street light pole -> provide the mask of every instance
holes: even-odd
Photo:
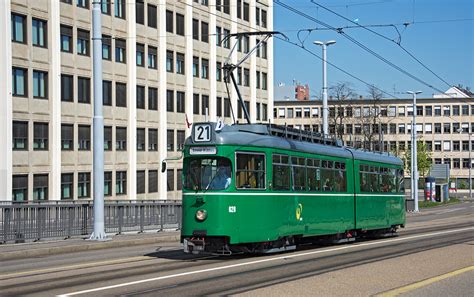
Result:
[[[412,170],[411,174],[412,184],[412,197],[414,201],[415,207],[414,212],[419,212],[418,203],[418,180],[417,155],[417,146],[416,137],[417,133],[416,128],[416,95],[423,92],[419,91],[407,91],[406,93],[413,95],[413,106],[412,129],[412,152],[411,159],[412,167],[411,165]]]
[[[469,145],[469,156],[468,154],[469,162],[469,169],[469,198],[472,199],[472,179],[471,174],[472,164],[471,153],[472,149],[471,136],[473,134],[469,133],[468,135]]]
[[[323,93],[323,134],[325,138],[329,135],[328,130],[328,100],[327,95],[328,97],[327,88],[327,80],[326,76],[327,72],[326,59],[326,54],[327,46],[331,45],[336,43],[336,41],[332,40],[324,42],[320,41],[314,41],[313,43],[322,47],[323,61],[323,89],[322,87]]]

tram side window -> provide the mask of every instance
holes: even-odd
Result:
[[[239,189],[265,189],[265,154],[245,153],[236,153],[236,187]]]
[[[290,190],[290,167],[289,160],[288,156],[284,155],[275,154],[272,156],[273,182],[273,190]]]
[[[323,192],[330,192],[335,191],[335,183],[334,166],[334,162],[332,161],[326,160],[322,160],[321,165],[321,179],[323,184],[322,187]]]
[[[308,190],[311,191],[319,191],[321,190],[321,186],[320,165],[320,160],[314,159],[307,159],[307,176]]]
[[[346,192],[347,190],[346,166],[345,162],[335,162],[335,191],[338,192]]]
[[[381,184],[381,191],[387,193],[393,193],[397,192],[397,184],[396,169],[394,169],[383,167],[381,170],[380,180]]]
[[[291,157],[292,164],[293,178],[293,190],[298,191],[305,191],[306,189],[306,173],[305,162],[305,158],[297,157]]]
[[[405,191],[404,180],[404,173],[403,169],[399,169],[397,170],[398,186],[398,192],[404,193],[403,192]]]
[[[379,184],[378,179],[379,171],[379,167],[375,166],[364,165],[360,165],[360,169],[359,167],[360,173],[360,186],[361,192],[379,192]]]

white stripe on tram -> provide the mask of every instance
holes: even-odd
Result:
[[[288,193],[272,193],[264,192],[260,193],[250,192],[198,192],[196,193],[183,193],[184,196],[200,196],[204,195],[209,196],[243,196],[241,195],[250,196],[308,196],[354,196],[354,194],[341,193],[330,193],[332,194],[324,193],[298,193],[294,194]],[[377,196],[390,197],[403,197],[405,194],[355,194],[357,196],[362,196],[373,197]]]

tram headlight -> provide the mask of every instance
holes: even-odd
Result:
[[[203,209],[201,209],[197,211],[196,212],[195,216],[198,221],[204,221],[207,217],[207,211]]]

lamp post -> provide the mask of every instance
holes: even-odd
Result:
[[[412,134],[411,157],[411,165],[412,173],[411,171],[412,191],[412,197],[414,201],[415,207],[414,212],[419,212],[418,203],[418,180],[417,155],[417,150],[416,133],[417,135],[416,126],[416,95],[422,93],[421,91],[408,91],[405,93],[413,95],[413,106],[412,129]]]
[[[326,74],[327,70],[326,61],[326,52],[327,46],[337,43],[336,42],[335,40],[330,40],[325,42],[319,41],[314,41],[313,43],[322,47],[323,61],[323,133],[324,137],[328,137],[328,117],[327,86],[327,81]]]
[[[468,157],[469,159],[469,169],[468,167],[469,173],[469,198],[472,199],[472,179],[471,174],[472,164],[471,153],[472,149],[471,136],[473,134],[469,133],[468,132],[469,149],[469,153]]]

